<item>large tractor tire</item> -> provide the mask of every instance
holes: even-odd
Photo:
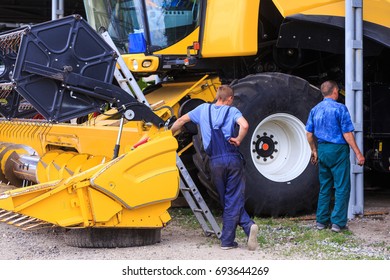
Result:
[[[78,229],[74,229],[68,230],[65,234],[65,243],[70,246],[84,248],[113,248],[142,246],[155,244],[161,241],[161,229],[139,229],[117,228],[82,228]]]
[[[234,105],[242,112],[249,124],[249,131],[241,145],[240,150],[246,161],[245,169],[246,179],[246,209],[252,216],[294,216],[306,213],[311,213],[315,209],[319,188],[317,167],[310,164],[311,151],[306,138],[305,125],[310,109],[318,103],[322,98],[320,91],[301,78],[279,73],[251,75],[237,81],[233,86],[235,93]],[[199,174],[205,178],[210,178],[209,170],[207,170],[207,156],[203,153],[193,156],[198,162],[197,167],[201,166]],[[202,151],[198,141],[193,141],[197,151]],[[207,187],[211,193],[214,188],[209,180]]]

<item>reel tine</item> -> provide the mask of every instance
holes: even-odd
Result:
[[[3,55],[7,54],[12,53],[12,52],[17,53],[21,40],[22,35],[24,34],[27,29],[28,28],[25,28],[20,30],[14,31],[10,33],[6,33],[0,34],[0,51],[1,49]]]

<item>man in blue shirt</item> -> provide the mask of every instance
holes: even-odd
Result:
[[[319,173],[320,189],[316,214],[317,228],[321,230],[331,224],[332,231],[337,232],[346,227],[347,219],[348,206],[350,195],[350,160],[349,155],[351,147],[356,156],[358,165],[363,165],[365,160],[355,141],[353,133],[354,129],[347,107],[342,104],[337,102],[339,90],[337,84],[333,81],[326,81],[321,86],[321,91],[324,99],[311,110],[306,126],[307,137],[312,153],[311,162],[319,165]],[[335,190],[334,206],[332,213],[330,207],[333,186]]]
[[[249,127],[248,123],[237,108],[231,106],[234,98],[234,93],[232,88],[226,85],[221,85],[217,91],[217,99],[215,104],[204,103],[197,107],[193,110],[179,118],[173,125],[171,129],[174,135],[185,123],[191,121],[199,125],[204,148],[210,159],[209,163],[211,172],[211,178],[218,192],[221,205],[223,208],[223,226],[221,238],[221,248],[226,250],[239,247],[235,240],[236,229],[239,224],[248,237],[248,241],[247,246],[249,250],[255,250],[258,244],[257,239],[258,227],[249,216],[244,208],[245,198],[245,182],[243,166],[243,161],[239,152],[238,148],[247,133]],[[234,137],[234,131],[235,124],[239,125],[238,135]]]

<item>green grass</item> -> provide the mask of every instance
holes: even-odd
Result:
[[[348,230],[336,234],[329,229],[319,231],[315,227],[315,221],[299,221],[286,218],[254,218],[255,222],[259,225],[259,229],[258,240],[260,247],[265,253],[269,252],[273,255],[277,255],[278,259],[295,259],[318,260],[379,260],[390,259],[390,246],[384,242],[380,242],[369,244],[360,239]],[[191,229],[200,229],[200,226],[196,218],[190,209],[176,208],[169,211],[176,225]],[[246,239],[246,235],[241,228],[237,229],[236,237],[239,242],[245,243]],[[221,226],[221,213],[214,213],[214,216]]]
[[[181,226],[190,229],[196,229],[200,228],[199,222],[198,221],[190,208],[172,208],[174,209],[170,209],[169,213],[170,213],[172,220],[172,221]]]

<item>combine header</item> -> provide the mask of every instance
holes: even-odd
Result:
[[[1,113],[5,118],[0,121],[0,180],[16,188],[0,194],[0,220],[27,229],[53,225],[68,228],[67,244],[83,247],[118,247],[153,244],[160,241],[160,231],[170,219],[167,210],[178,194],[180,180],[176,162],[177,141],[166,128],[165,121],[130,93],[112,83],[118,55],[80,16],[70,16],[61,19],[0,34],[0,59],[4,64],[0,77]],[[96,112],[102,114],[89,125],[74,125],[64,122]]]

